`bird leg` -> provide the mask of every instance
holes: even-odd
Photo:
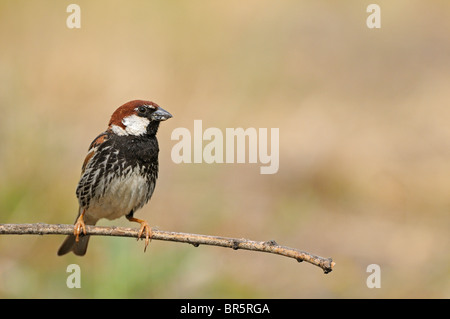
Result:
[[[74,226],[74,234],[76,237],[76,242],[79,242],[79,235],[80,235],[82,231],[85,236],[86,234],[86,229],[85,224],[83,218],[85,213],[85,209],[83,209],[82,213],[81,213],[76,222]]]
[[[126,216],[127,219],[132,222],[137,222],[141,224],[141,227],[138,234],[138,238],[137,239],[139,240],[145,232],[145,243],[144,252],[145,252],[148,245],[152,236],[152,231],[148,223],[144,220],[138,219],[133,217],[131,212],[131,214],[127,215]]]

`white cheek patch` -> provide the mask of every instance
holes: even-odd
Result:
[[[147,130],[147,126],[149,125],[150,121],[149,119],[135,115],[131,115],[127,117],[125,117],[122,121],[122,122],[125,126],[126,127],[124,131],[129,135],[134,135],[136,136],[146,134]]]
[[[129,134],[122,128],[116,125],[112,125],[111,128],[114,133],[120,136],[124,136]]]

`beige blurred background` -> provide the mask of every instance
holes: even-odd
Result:
[[[450,298],[449,212],[450,208],[450,5],[449,1],[376,1],[381,7],[381,29],[366,28],[366,7],[374,1],[98,1],[75,1],[81,8],[81,29],[66,28],[68,1],[0,1],[0,223],[73,223],[78,209],[75,190],[88,145],[105,128],[113,110],[131,99],[151,99],[175,115],[160,127],[160,177],[152,200],[137,216],[164,230],[269,240],[335,259],[335,270],[326,275],[317,267],[280,256],[220,248],[153,241],[144,255],[142,242],[123,238],[93,237],[86,257],[55,256],[63,236],[0,236],[0,298],[421,298]],[[203,119],[203,127],[280,128],[280,170],[274,175],[259,175],[259,164],[173,164],[170,155],[172,147],[171,132],[179,126],[192,130],[194,119]],[[73,262],[81,266],[81,289],[66,288],[67,266]],[[381,268],[381,289],[368,289],[366,266],[377,263]],[[100,225],[135,226],[122,219]]]

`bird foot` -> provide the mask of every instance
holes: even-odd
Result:
[[[145,252],[148,245],[151,240],[152,234],[152,230],[148,223],[144,220],[139,219],[132,217],[128,217],[127,215],[127,219],[130,221],[137,222],[141,224],[140,231],[139,229],[137,241],[138,240],[142,238],[141,237],[145,234],[145,243],[144,252]]]
[[[83,212],[78,218],[74,226],[74,234],[76,237],[76,242],[79,242],[79,236],[82,232],[85,236],[86,234],[86,227],[83,218],[84,214],[84,210]]]
[[[141,238],[145,231],[145,242],[144,253],[151,239],[152,235],[152,231],[150,227],[146,221],[142,221],[141,223],[141,227],[138,234],[138,240]]]

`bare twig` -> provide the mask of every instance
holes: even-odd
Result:
[[[159,240],[179,242],[193,244],[196,248],[200,245],[210,245],[231,248],[235,250],[240,249],[271,253],[293,258],[300,262],[305,261],[323,269],[324,273],[330,273],[333,269],[334,263],[331,258],[325,258],[318,256],[296,249],[278,245],[274,240],[261,242],[240,238],[232,238],[195,234],[164,231],[152,229],[152,239]],[[42,235],[53,234],[66,235],[73,234],[73,225],[51,224],[35,223],[37,224],[0,224],[0,235],[4,234],[29,235]],[[86,226],[87,234],[91,235],[106,236],[133,237],[138,238],[138,229],[119,227],[110,227]]]

